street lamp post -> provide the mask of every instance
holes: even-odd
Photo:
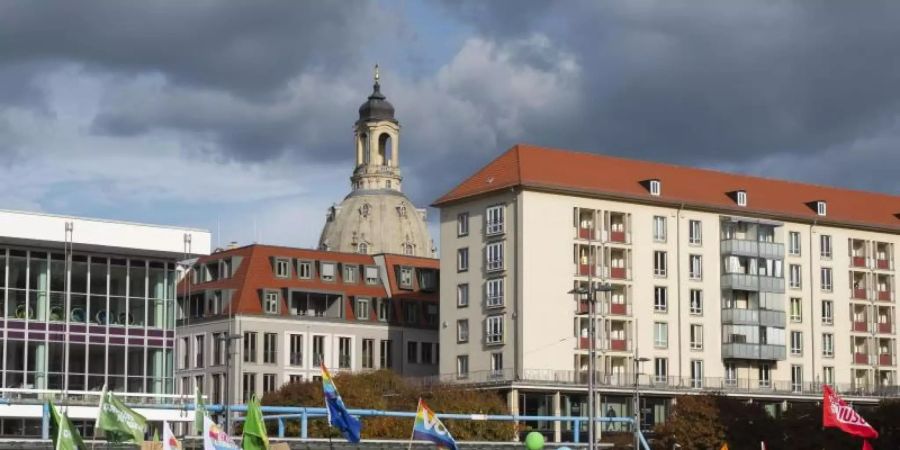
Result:
[[[588,450],[594,450],[596,445],[595,429],[596,425],[595,385],[596,339],[595,325],[596,319],[596,293],[601,292],[610,292],[612,289],[610,285],[601,281],[600,285],[595,285],[593,281],[593,273],[596,266],[596,259],[591,250],[591,255],[588,273],[588,288],[578,287],[568,292],[570,294],[575,294],[582,298],[586,298],[588,302],[588,316],[589,320],[588,333],[589,344],[588,385]],[[593,249],[593,242],[592,238],[588,243],[590,249]],[[600,251],[603,252],[603,246],[601,241]],[[601,321],[604,314],[601,307]]]
[[[641,424],[641,411],[639,387],[639,365],[650,360],[649,358],[644,357],[634,358],[634,412],[635,416],[634,421],[634,446],[635,450],[639,449],[640,444],[639,435]]]
[[[231,433],[231,413],[230,408],[231,400],[229,394],[232,390],[228,383],[232,383],[231,372],[232,348],[231,342],[242,339],[242,336],[238,334],[228,334],[217,337],[217,340],[224,342],[226,355],[225,360],[226,367],[224,384],[225,390],[224,394],[225,428],[225,433]]]

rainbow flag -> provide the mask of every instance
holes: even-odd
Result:
[[[339,429],[347,441],[357,444],[360,440],[361,425],[358,419],[354,417],[349,413],[344,404],[330,374],[323,363],[321,367],[322,375],[322,383],[329,425]]]
[[[413,439],[425,440],[432,442],[439,447],[451,450],[457,450],[457,445],[451,434],[437,417],[420,398],[419,402],[413,430]]]
[[[204,419],[203,446],[203,450],[240,450],[240,447],[237,446],[230,436],[226,433],[215,423],[207,415]]]

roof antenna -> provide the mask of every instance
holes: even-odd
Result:
[[[374,81],[376,85],[378,85],[380,81],[380,78],[379,65],[376,63],[374,67]]]

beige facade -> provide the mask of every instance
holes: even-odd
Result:
[[[709,389],[763,397],[818,396],[820,383],[836,384],[842,391],[863,396],[897,386],[895,270],[900,234],[798,222],[747,211],[704,209],[632,200],[580,196],[528,189],[512,189],[441,204],[441,340],[444,348],[440,371],[448,379],[568,386],[584,383],[587,365],[587,316],[579,311],[579,302],[567,292],[589,280],[612,283],[613,292],[599,295],[597,327],[601,384],[610,390],[632,388],[637,358],[648,358],[636,371],[642,387],[661,393],[689,389]],[[468,321],[468,341],[458,342],[459,321]],[[457,305],[458,291],[468,284],[468,306]],[[503,295],[500,301],[489,286],[502,279]],[[459,269],[459,251],[468,251],[468,269]],[[467,216],[468,234],[460,233],[460,221]],[[655,260],[664,254],[665,272]]]

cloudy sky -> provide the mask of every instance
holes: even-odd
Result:
[[[631,0],[622,2],[440,1],[231,2],[227,1],[0,1],[0,209],[18,209],[200,227],[220,232],[214,240],[315,246],[327,207],[347,194],[353,162],[352,127],[359,106],[371,90],[372,64],[381,64],[383,91],[395,106],[402,128],[400,157],[406,175],[405,190],[418,205],[425,205],[517,141],[899,194],[900,180],[900,2],[805,2]]]

